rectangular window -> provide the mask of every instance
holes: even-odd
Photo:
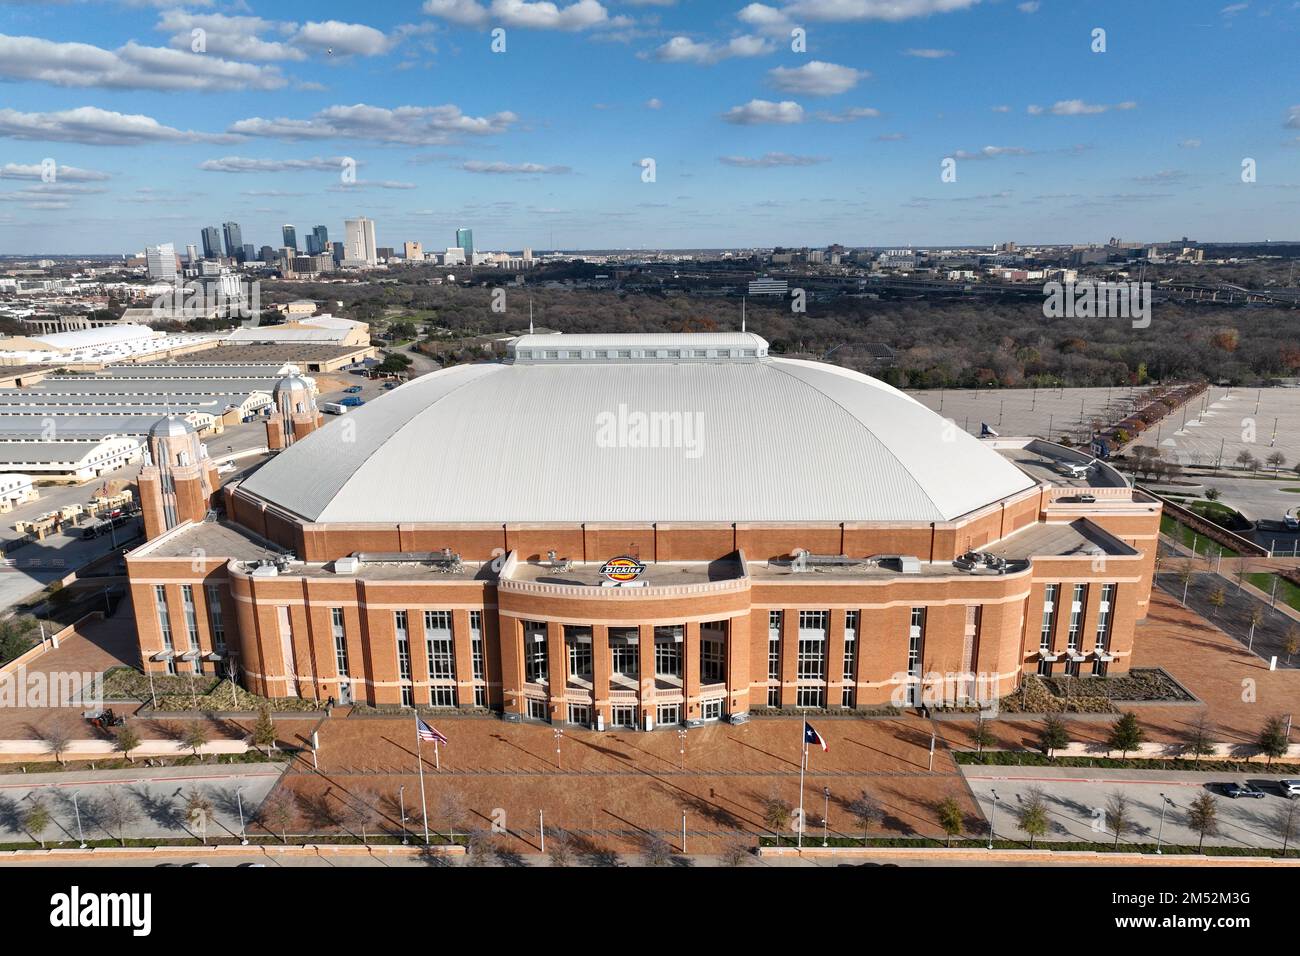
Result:
[[[455,707],[455,688],[451,685],[434,685],[430,687],[430,702],[431,706],[440,707]]]
[[[609,627],[609,640],[613,674],[635,682],[638,678],[639,670],[639,632],[637,627]]]
[[[857,643],[858,619],[860,613],[856,610],[846,611],[845,626],[843,668],[842,679],[844,684],[841,694],[841,705],[845,707],[851,707],[854,703],[855,679],[854,674]]]
[[[407,611],[402,610],[394,612],[394,617],[399,677],[402,682],[401,693],[403,706],[413,706],[413,689],[411,683],[412,678]]]
[[[170,621],[170,615],[166,599],[165,586],[157,585],[154,589],[156,608],[159,627],[164,649],[173,653],[166,662],[167,673],[173,675],[177,673],[174,655],[174,644]]]
[[[683,627],[679,625],[662,625],[654,627],[656,676],[681,679],[682,675],[682,651]]]
[[[226,651],[226,640],[220,591],[218,585],[207,585],[206,592],[210,627],[212,636],[214,650],[218,653],[224,655]]]
[[[612,706],[612,722],[613,726],[633,729],[636,729],[638,724],[637,717],[637,708],[634,706],[620,705]]]
[[[1100,598],[1095,641],[1095,647],[1098,652],[1103,652],[1109,649],[1109,637],[1112,605],[1116,586],[1112,584],[1104,584]]]
[[[915,607],[911,609],[907,664],[908,686],[908,705],[917,706],[921,699],[922,656],[923,652],[925,619],[925,607]]]
[[[336,658],[337,676],[342,677],[349,677],[349,668],[344,621],[344,608],[331,608],[331,614],[332,634]]]
[[[799,626],[797,660],[797,676],[799,683],[796,692],[796,702],[798,706],[813,707],[825,707],[826,654],[829,612],[801,610],[799,614]],[[809,686],[814,680],[816,684]]]
[[[590,706],[586,705],[570,704],[568,707],[568,722],[573,724],[588,725],[591,723],[591,711]]]
[[[424,622],[429,675],[432,681],[455,681],[454,651],[450,611],[426,611],[424,613]]]
[[[781,679],[780,660],[780,653],[782,618],[782,611],[772,609],[769,613],[768,644],[768,707],[775,707],[780,705],[780,683]]]
[[[199,635],[197,623],[197,613],[192,585],[181,585],[181,591],[183,610],[185,618],[189,652],[196,652],[200,651]],[[192,668],[195,673],[201,673],[202,669],[201,661],[197,653],[192,663]]]
[[[1084,617],[1084,610],[1087,598],[1087,586],[1083,584],[1076,584],[1073,588],[1073,596],[1067,634],[1067,653],[1070,659],[1066,660],[1065,669],[1067,675],[1077,677],[1079,673],[1079,662],[1071,659],[1078,654],[1080,634],[1082,630]]]
[[[547,628],[545,623],[525,621],[523,625],[524,635],[524,647],[525,681],[532,683],[542,683],[547,681],[548,675],[547,646]]]
[[[1040,651],[1044,653],[1051,653],[1052,637],[1055,628],[1057,599],[1059,591],[1059,584],[1050,584],[1045,586],[1045,595],[1040,634]]]
[[[530,697],[527,701],[528,718],[549,722],[549,713],[546,701]]]
[[[592,628],[588,626],[575,626],[565,625],[564,632],[569,662],[569,677],[590,681],[593,673],[592,638]]]
[[[702,714],[702,718],[706,720],[716,720],[722,718],[723,704],[722,698],[703,701],[701,705]]]
[[[701,683],[707,684],[725,683],[726,655],[726,621],[702,623],[701,628]]]
[[[656,722],[657,726],[666,726],[680,723],[680,707],[676,704],[666,704],[657,706]]]
[[[487,695],[482,618],[482,611],[472,610],[469,613],[469,624],[474,701],[474,705],[478,707],[485,707],[487,703]]]

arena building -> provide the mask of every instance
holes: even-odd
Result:
[[[1129,669],[1136,622],[1146,615],[1161,508],[1106,464],[1038,438],[978,440],[892,387],[842,367],[769,355],[766,342],[752,333],[523,336],[513,342],[504,361],[457,366],[416,379],[324,426],[301,379],[284,379],[267,430],[275,456],[250,476],[216,491],[199,438],[175,419],[154,434],[140,493],[151,539],[127,560],[143,661],[154,672],[232,672],[257,694],[388,705],[493,709],[511,718],[639,728],[732,718],[765,708],[863,709],[891,704],[984,702],[1014,690],[1025,673],[1115,674]]]

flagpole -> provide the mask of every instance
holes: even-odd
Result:
[[[417,714],[416,722],[417,734],[417,764],[419,771],[419,777],[424,835],[426,846],[429,846],[429,835],[427,809],[420,739],[419,726],[419,719]]]
[[[808,752],[805,727],[801,729],[802,753],[800,776],[800,784],[799,824],[797,832],[797,848],[802,849],[802,834],[804,827],[804,778]]]

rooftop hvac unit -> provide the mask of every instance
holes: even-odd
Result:
[[[334,562],[334,572],[337,574],[355,574],[360,568],[361,562],[356,556],[338,557]]]
[[[919,558],[915,556],[907,556],[905,555],[898,558],[900,570],[901,573],[908,574],[917,574],[921,571]]]

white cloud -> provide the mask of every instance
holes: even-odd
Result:
[[[228,173],[260,173],[313,170],[328,171],[339,171],[342,167],[345,157],[298,159],[258,159],[235,156],[227,156],[222,158],[206,160],[199,164],[199,170]]]
[[[626,26],[626,18],[617,18],[618,24],[611,20],[605,7],[596,0],[581,0],[565,5],[549,2],[529,2],[525,0],[493,0],[490,6],[471,0],[425,0],[423,12],[463,26],[483,27],[489,24],[528,29],[578,31],[603,25]]]
[[[644,106],[649,109],[653,110],[657,110],[661,109],[663,104],[661,100],[655,96],[645,102]]]
[[[955,158],[962,160],[981,160],[992,159],[1004,156],[1021,156],[1032,155],[1032,151],[1023,147],[988,146],[973,152],[960,149],[954,153]]]
[[[1036,0],[1028,0],[1018,4],[1016,9],[1025,14],[1032,14],[1037,12],[1040,8],[1041,4]]]
[[[754,99],[745,104],[731,108],[722,116],[727,122],[740,125],[775,124],[796,124],[804,121],[804,110],[797,102],[791,101],[774,102],[760,99]]]
[[[1284,128],[1300,129],[1300,105],[1289,106],[1287,119],[1284,123]]]
[[[731,58],[744,58],[765,55],[774,52],[775,47],[769,40],[751,35],[738,36],[723,44],[716,44],[695,41],[681,35],[673,37],[653,51],[649,56],[661,62],[686,62],[707,65]]]
[[[1044,107],[1037,105],[1031,105],[1026,109],[1029,115],[1042,115],[1046,113],[1059,116],[1070,116],[1093,115],[1099,114],[1114,110],[1124,111],[1136,108],[1136,102],[1127,101],[1112,105],[1088,103],[1081,99],[1060,100],[1050,107]]]
[[[90,145],[133,145],[157,142],[202,142],[217,143],[237,141],[238,137],[228,134],[207,134],[168,127],[145,115],[120,113],[87,106],[68,110],[44,113],[24,113],[10,109],[0,109],[0,136],[24,140],[74,142]]]
[[[70,182],[80,182],[103,181],[110,179],[109,173],[63,165],[55,165],[55,181]],[[0,170],[0,179],[42,180],[44,167],[40,164],[26,164],[6,163]]]
[[[876,20],[896,22],[969,9],[977,4],[980,0],[795,0],[778,8],[760,3],[751,3],[737,14],[744,23],[776,29],[798,21],[842,22]]]
[[[457,106],[449,104],[429,107],[405,106],[392,109],[357,104],[350,106],[331,106],[308,119],[267,118],[255,117],[238,121],[230,127],[230,133],[248,136],[268,137],[288,141],[331,139],[351,139],[411,145],[438,145],[453,142],[465,135],[478,136],[504,132],[518,119],[515,114],[505,111],[483,117],[466,116]]]
[[[1200,138],[1190,138],[1181,141],[1177,144],[1179,148],[1190,149],[1194,149],[1198,148],[1203,144]]]
[[[796,68],[778,67],[767,72],[773,85],[783,92],[820,96],[840,94],[853,88],[861,80],[869,76],[869,72],[822,61],[815,60]]]
[[[114,51],[82,43],[61,43],[33,37],[17,37],[0,34],[0,76],[23,80],[35,80],[58,86],[182,91],[238,90],[247,89],[270,90],[282,88],[287,82],[278,68],[231,61],[209,54],[199,54],[162,47],[149,47],[130,42]]]
[[[396,42],[381,31],[365,25],[346,23],[334,20],[319,22],[309,22],[303,25],[294,38],[295,44],[319,51],[331,50],[338,55],[351,55],[374,56],[388,52]]]
[[[996,105],[991,108],[992,112],[1005,113],[1010,113],[1011,107],[1007,105]]]
[[[781,152],[769,152],[760,157],[728,156],[718,157],[721,163],[728,166],[748,168],[794,167],[814,165],[828,161],[823,157],[794,155]]]
[[[471,161],[466,161],[459,166],[464,171],[476,173],[491,174],[566,174],[572,172],[571,167],[562,165],[548,165],[532,163],[518,163]]]
[[[285,42],[261,39],[260,34],[274,31],[286,35],[293,30],[293,24],[280,24],[254,16],[230,16],[215,13],[197,14],[178,9],[161,11],[156,30],[170,34],[169,45],[175,49],[191,51],[194,29],[204,30],[204,41],[207,53],[248,61],[304,60],[307,56],[304,52]]]
[[[903,55],[917,58],[928,59],[938,59],[955,56],[954,51],[945,49],[923,48],[910,48],[903,51]]]
[[[330,192],[347,192],[355,190],[380,189],[387,190],[412,190],[418,188],[417,184],[408,182],[387,180],[380,181],[360,181],[336,183],[326,188]]]
[[[821,111],[815,114],[816,118],[824,122],[837,123],[853,122],[862,119],[877,118],[881,116],[880,111],[874,108],[866,107],[850,107],[836,113]]]

